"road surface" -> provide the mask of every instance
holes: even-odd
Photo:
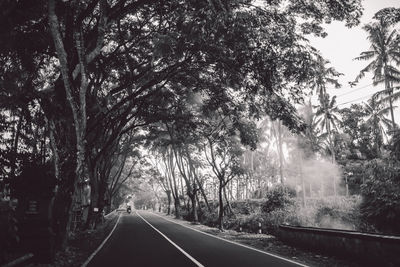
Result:
[[[147,267],[156,266],[226,266],[230,267],[241,266],[245,267],[268,266],[303,266],[292,261],[255,250],[230,242],[225,241],[189,228],[173,222],[152,213],[144,211],[138,211],[131,214],[123,213],[113,233],[104,245],[90,261],[87,266],[93,267],[104,266],[118,267],[127,266]]]

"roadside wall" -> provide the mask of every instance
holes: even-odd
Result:
[[[348,258],[352,258],[365,263],[369,266],[378,264],[381,266],[400,266],[400,236],[390,236],[357,232],[353,231],[326,229],[307,227],[298,227],[281,225],[279,229],[278,237],[283,241],[298,246],[333,255],[342,256]]]

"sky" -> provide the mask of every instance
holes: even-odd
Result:
[[[390,7],[400,8],[400,0],[363,0],[364,10],[360,25],[356,27],[350,28],[345,27],[344,22],[333,22],[325,26],[328,36],[324,38],[319,38],[309,37],[311,44],[321,52],[324,58],[328,59],[336,70],[344,74],[339,78],[342,88],[338,89],[328,89],[328,94],[337,96],[337,102],[340,108],[348,107],[353,103],[359,103],[367,101],[373,93],[383,89],[383,85],[379,85],[375,87],[372,84],[372,75],[368,74],[355,86],[352,89],[347,82],[354,81],[359,72],[367,65],[369,61],[362,61],[352,60],[356,57],[359,56],[361,52],[369,50],[370,46],[367,38],[367,34],[361,27],[370,22],[375,13],[383,8]],[[400,108],[395,109],[395,119],[398,124],[400,123]],[[400,102],[396,104],[400,106]]]

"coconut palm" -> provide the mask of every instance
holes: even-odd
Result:
[[[318,109],[316,113],[316,124],[320,126],[323,131],[327,134],[328,144],[332,159],[332,163],[335,159],[335,156],[333,144],[333,132],[338,132],[338,127],[340,120],[336,114],[340,111],[339,110],[336,104],[336,96],[332,96],[331,100],[329,94],[326,94],[324,99],[322,101],[322,105]]]
[[[337,79],[342,73],[337,72],[333,67],[328,67],[329,61],[324,59],[320,54],[316,54],[316,59],[313,67],[314,73],[313,77],[309,82],[310,87],[314,90],[318,96],[321,105],[326,94],[326,87],[328,84],[332,85],[336,88],[340,88],[341,86]]]
[[[377,102],[375,98],[371,98],[368,102],[364,104],[364,108],[366,123],[372,130],[374,134],[374,140],[376,152],[378,157],[380,156],[380,148],[382,144],[383,138],[386,134],[385,133],[385,127],[388,128],[391,126],[391,121],[384,116],[388,115],[390,111],[390,107],[382,107],[382,103]]]
[[[340,111],[339,110],[336,104],[336,95],[331,98],[327,93],[321,101],[322,102],[318,109],[316,113],[316,117],[317,119],[316,124],[321,126],[320,127],[324,130],[327,135],[328,146],[331,156],[332,164],[335,160],[335,155],[334,142],[333,135],[338,132],[339,132],[338,127],[340,120],[336,114]],[[334,196],[338,195],[337,194],[336,189],[336,184],[335,177],[333,177],[333,184]]]
[[[357,60],[372,60],[366,67],[362,69],[357,77],[356,76],[355,82],[357,82],[364,77],[367,72],[373,72],[373,79],[374,85],[384,83],[385,89],[376,96],[386,95],[390,96],[387,99],[389,103],[392,125],[393,129],[395,127],[395,123],[393,109],[393,83],[400,83],[400,71],[394,67],[400,63],[400,37],[395,29],[391,30],[389,24],[382,19],[377,22],[365,25],[363,28],[369,34],[368,39],[371,44],[370,50],[362,52],[359,57],[355,58]]]
[[[311,104],[311,98],[309,102],[300,109],[300,113],[306,125],[305,131],[299,136],[300,140],[301,146],[307,153],[308,155],[322,150],[323,141],[326,137],[326,133],[321,134],[318,125],[316,118],[316,114],[314,113],[313,108]]]
[[[336,104],[336,97],[332,98],[332,101],[329,100],[329,96],[326,91],[326,86],[329,84],[333,85],[336,89],[342,87],[336,78],[343,74],[338,72],[332,67],[328,67],[329,61],[324,59],[322,56],[317,54],[316,57],[315,63],[313,67],[314,71],[314,78],[310,82],[310,86],[315,90],[318,95],[320,105],[317,112],[316,117],[322,117],[320,120],[322,125],[322,129],[326,129],[330,145],[332,144],[331,139],[332,138],[331,134],[332,124],[336,129],[337,127],[335,119],[338,117],[333,118],[331,112],[337,112],[337,107],[334,111],[333,109]],[[332,153],[334,161],[334,156],[333,149],[329,149]],[[332,104],[333,106],[328,106]]]

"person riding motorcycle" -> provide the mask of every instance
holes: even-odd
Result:
[[[130,213],[131,213],[131,206],[129,205],[127,205],[127,212]]]

